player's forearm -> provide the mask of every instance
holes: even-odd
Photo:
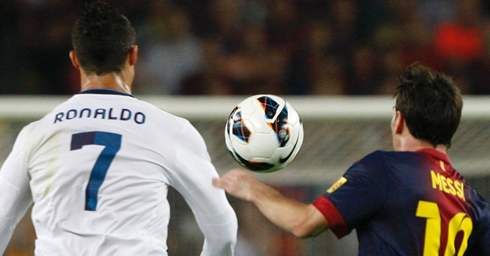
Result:
[[[0,176],[0,255],[2,255],[5,250],[18,223],[24,215],[32,202],[31,194],[28,188],[28,180],[22,175],[15,175],[23,172],[11,172],[7,173],[7,170],[19,170],[19,168],[10,168],[7,161],[2,168]],[[14,180],[17,184],[13,182]]]
[[[236,238],[231,239],[223,239],[219,240],[215,239],[213,241],[209,241],[207,236],[205,240],[202,253],[201,252],[201,256],[212,256],[216,255],[225,256],[230,256],[234,255],[234,252],[236,244]],[[217,231],[215,236],[219,236],[221,234]]]
[[[201,256],[208,255],[221,255],[225,256],[229,255],[233,255],[234,249],[236,244],[237,236],[238,224],[236,216],[231,206],[228,211],[226,211],[219,215],[207,216],[196,216],[199,225],[205,237],[205,242]]]
[[[322,215],[321,218],[318,218],[318,210],[311,205],[304,204],[282,196],[278,191],[269,186],[262,184],[261,186],[257,186],[255,191],[251,200],[268,219],[276,225],[300,238],[304,238],[318,235],[329,227]]]
[[[12,211],[15,205],[15,200],[17,193],[16,188],[14,187],[6,180],[1,176],[0,177],[0,232],[0,255],[4,255],[3,254],[9,242],[14,231],[15,227],[17,223],[17,219],[14,215],[16,211]]]
[[[6,225],[2,222],[6,222],[2,219],[0,219],[0,238],[1,236],[0,243],[0,255],[3,255],[4,251],[5,251],[8,244],[11,238],[13,231],[10,227],[10,225]]]

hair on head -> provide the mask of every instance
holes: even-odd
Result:
[[[454,84],[452,79],[444,74],[435,71],[416,62],[406,68],[403,74],[400,78],[395,95],[396,101],[396,109],[401,112],[404,117],[411,134],[416,138],[428,141],[435,146],[440,144],[450,146],[452,137],[458,128],[460,121],[462,109],[462,97],[460,91]]]
[[[127,59],[130,48],[135,44],[136,38],[135,31],[130,22],[124,15],[121,9],[106,2],[99,0],[85,3],[72,31],[72,41],[74,50],[84,71],[88,73],[94,73],[98,75],[121,71]]]

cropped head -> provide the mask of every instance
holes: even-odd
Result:
[[[454,84],[451,78],[441,73],[436,72],[418,63],[414,63],[405,69],[395,93],[396,103],[395,107],[403,116],[410,132],[415,138],[429,142],[434,146],[443,145],[450,147],[452,138],[458,127],[460,122],[463,102],[461,94],[459,90]]]
[[[135,45],[136,37],[135,31],[129,20],[122,14],[121,10],[102,1],[95,1],[85,5],[72,30],[72,40],[73,48],[81,67],[86,73],[91,74],[102,75],[114,72],[118,72],[122,70],[128,57],[129,50]]]

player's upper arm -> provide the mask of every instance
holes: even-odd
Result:
[[[203,190],[204,192],[212,194],[219,190],[213,188],[212,183],[212,178],[219,177],[210,159],[204,140],[194,127],[188,123],[184,130],[178,136],[176,139],[177,143],[175,147],[176,153],[175,152],[176,158],[174,162],[174,167],[170,174],[170,185],[177,189],[181,194],[190,193],[194,191]]]
[[[228,202],[224,191],[212,186],[212,179],[218,177],[218,173],[211,162],[205,143],[201,136],[189,123],[179,139],[180,144],[177,147],[175,167],[175,171],[171,176],[170,185],[174,187],[184,197],[194,213],[216,215],[231,208]]]

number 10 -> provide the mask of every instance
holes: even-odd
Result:
[[[423,254],[425,256],[435,256],[439,255],[440,242],[441,238],[441,220],[439,208],[437,204],[433,202],[423,201],[419,201],[416,213],[416,217],[426,218],[427,220],[425,235]],[[448,229],[447,242],[444,255],[447,256],[453,256],[456,251],[455,244],[456,236],[459,231],[463,231],[463,238],[459,249],[458,256],[462,256],[466,250],[468,240],[473,228],[472,220],[465,213],[461,212],[454,215],[448,223]]]

